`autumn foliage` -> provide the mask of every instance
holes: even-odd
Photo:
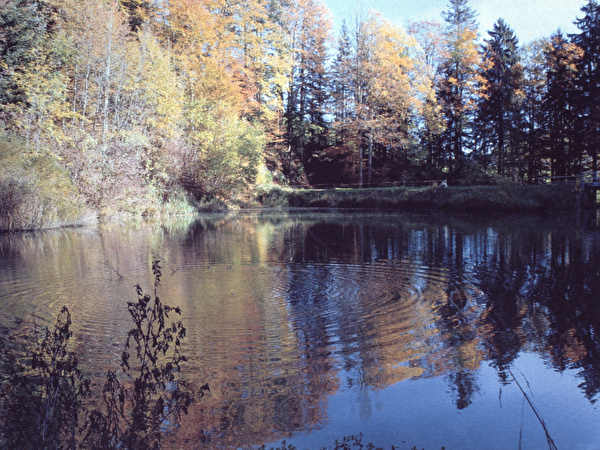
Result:
[[[564,176],[598,168],[597,74],[600,6],[596,0],[588,0],[577,23],[582,33],[572,36],[556,35],[522,47],[510,26],[500,19],[484,38],[467,0],[450,0],[440,23],[419,22],[404,30],[376,14],[356,15],[351,26],[344,23],[335,37],[330,14],[322,0],[271,1],[175,0],[168,2],[143,2],[139,0],[0,0],[0,113],[2,140],[11,143],[18,135],[27,149],[22,168],[41,154],[60,168],[62,184],[71,186],[79,202],[105,216],[125,211],[145,216],[189,211],[190,205],[248,203],[256,185],[353,183],[364,186],[393,181],[489,177],[493,172],[510,179],[533,182],[540,176]],[[16,181],[13,175],[0,177],[5,186]]]

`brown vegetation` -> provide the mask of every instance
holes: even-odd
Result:
[[[500,19],[481,46],[474,11],[462,0],[450,0],[441,23],[421,22],[404,31],[376,13],[357,18],[352,27],[342,26],[337,41],[332,34],[332,20],[322,0],[223,2],[219,0],[144,2],[137,0],[47,0],[5,0],[0,3],[0,121],[6,142],[25,141],[25,160],[9,161],[10,171],[2,176],[2,229],[36,228],[75,223],[84,206],[106,217],[123,214],[142,216],[192,213],[196,207],[218,208],[246,203],[254,190],[293,184],[302,186],[347,182],[367,187],[376,183],[471,178],[475,172],[532,183],[541,176],[567,176],[598,168],[597,84],[598,31],[592,26],[600,15],[600,5],[594,0],[581,9],[585,16],[576,22],[582,33],[569,37],[558,34],[523,48],[511,28]]]

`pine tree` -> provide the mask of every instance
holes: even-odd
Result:
[[[446,24],[446,46],[447,58],[442,65],[443,78],[438,89],[438,93],[447,125],[443,144],[450,158],[449,165],[455,169],[460,169],[464,156],[464,146],[469,135],[473,113],[485,87],[479,75],[480,55],[476,44],[477,34],[476,14],[467,4],[467,0],[450,0],[448,10],[442,14]]]
[[[543,143],[547,132],[545,121],[544,101],[546,89],[546,67],[544,49],[547,45],[547,39],[540,39],[529,44],[523,48],[523,65],[524,69],[523,86],[523,118],[524,147],[521,156],[521,163],[525,166],[529,183],[533,183],[534,179],[544,173],[544,147]]]
[[[576,106],[578,114],[577,129],[576,135],[581,138],[581,144],[584,150],[591,159],[591,167],[594,171],[598,170],[598,162],[600,147],[600,5],[597,0],[590,0],[581,9],[585,16],[575,22],[581,33],[572,36],[572,41],[585,52],[578,66],[577,89]]]
[[[348,28],[345,19],[342,24],[340,36],[338,40],[337,55],[332,67],[331,88],[330,86],[333,103],[333,108],[334,122],[340,125],[342,129],[352,115],[351,102],[350,73],[353,55],[352,44]]]
[[[145,0],[118,0],[121,6],[128,16],[128,20],[131,31],[134,33],[141,29],[142,25],[152,17],[153,12],[153,8],[150,2]]]
[[[36,58],[34,50],[40,47],[47,34],[47,18],[40,12],[41,4],[30,0],[8,0],[0,3],[0,104],[23,102],[26,98],[24,93],[14,78],[15,74],[21,72],[28,64],[33,62]]]
[[[327,128],[325,120],[327,101],[327,74],[326,69],[330,39],[331,22],[327,11],[320,0],[302,0],[287,11],[290,16],[288,30],[291,40],[293,67],[289,77],[286,112],[287,139],[291,153],[290,158],[295,160],[294,164],[299,164],[298,169],[302,171],[315,153],[325,147],[325,135]]]
[[[549,132],[549,156],[551,160],[551,176],[557,176],[571,175],[579,171],[581,166],[581,152],[577,145],[574,107],[576,95],[577,68],[583,56],[583,50],[576,45],[568,41],[561,32],[557,32],[551,38],[545,49],[546,65],[546,80],[547,88],[544,106],[547,114],[547,121],[546,125]]]
[[[485,136],[482,140],[485,144],[482,150],[482,161],[486,167],[487,146],[495,155],[497,173],[502,175],[507,172],[507,165],[510,152],[516,152],[517,148],[511,148],[509,138],[518,133],[518,123],[520,92],[522,87],[523,73],[518,46],[518,40],[513,31],[502,18],[494,24],[493,30],[489,32],[490,38],[485,41],[484,54],[484,69],[482,74],[487,86],[486,96],[482,98],[478,113],[480,125]],[[519,142],[518,138],[512,141]]]

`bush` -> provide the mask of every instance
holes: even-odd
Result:
[[[84,379],[78,365],[78,361],[75,355],[66,349],[71,335],[71,316],[67,308],[63,308],[57,318],[55,325],[41,333],[34,320],[34,331],[22,350],[7,346],[10,341],[1,341],[0,354],[2,356],[0,397],[2,409],[0,420],[3,431],[0,445],[4,448],[50,448],[75,447],[77,443],[77,436],[84,422],[82,412],[84,399],[89,396],[89,380]]]
[[[126,377],[124,382],[119,379],[117,372],[109,371],[103,388],[104,410],[93,411],[90,416],[90,429],[87,438],[94,448],[126,447],[131,449],[146,448],[159,448],[162,436],[161,427],[172,423],[182,412],[187,414],[187,409],[191,401],[191,394],[184,389],[186,383],[176,378],[180,370],[180,363],[187,360],[181,353],[181,345],[187,331],[180,320],[171,324],[167,322],[170,313],[181,315],[181,309],[163,304],[157,294],[157,287],[160,282],[161,273],[159,261],[154,261],[152,268],[155,278],[153,297],[144,293],[139,285],[136,286],[138,302],[127,302],[128,309],[135,326],[129,331],[121,361],[122,374]],[[132,359],[130,349],[134,354]]]
[[[0,166],[3,170],[0,174],[0,231],[27,230],[81,224],[85,213],[84,203],[77,190],[56,158],[48,152],[34,152],[22,140],[0,133]]]

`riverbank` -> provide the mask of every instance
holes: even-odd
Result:
[[[406,187],[349,189],[338,188],[328,189],[293,189],[276,187],[258,196],[258,200],[262,206],[275,207],[363,208],[418,210],[434,210],[468,212],[536,212],[569,211],[577,210],[579,206],[578,190],[574,184],[523,185],[504,184],[490,186],[450,187],[446,188],[432,187],[404,188]]]

